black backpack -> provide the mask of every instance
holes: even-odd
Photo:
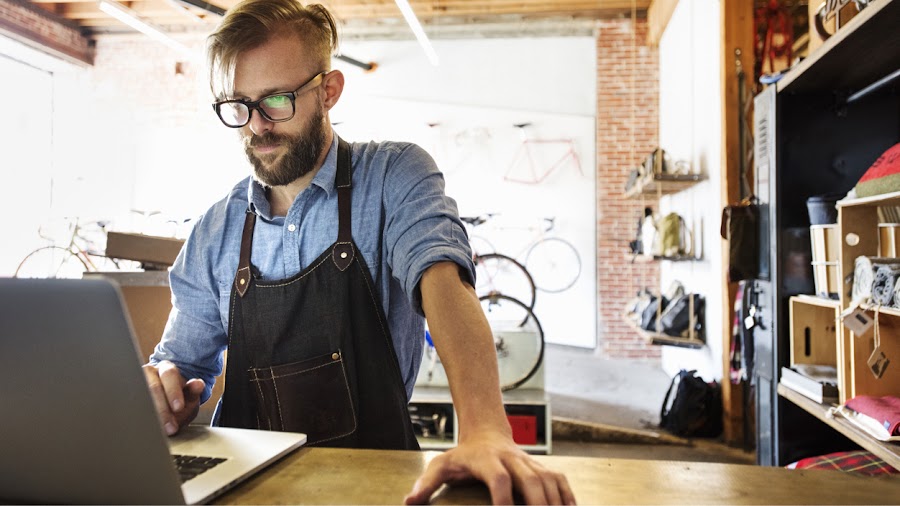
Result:
[[[722,418],[723,410],[719,385],[715,382],[708,383],[696,375],[696,370],[687,371],[682,369],[673,379],[667,392],[660,413],[660,428],[682,437],[715,437],[722,433],[723,426]],[[670,406],[669,402],[674,390],[675,394]]]

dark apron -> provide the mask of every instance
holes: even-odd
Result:
[[[419,449],[408,413],[406,392],[380,300],[376,295],[368,268],[351,237],[351,166],[349,145],[339,138],[337,169],[335,181],[338,193],[339,229],[337,241],[300,273],[285,280],[263,281],[256,278],[250,259],[255,214],[248,211],[243,232],[239,264],[231,294],[228,352],[220,426],[235,427],[307,433],[309,445],[390,449]]]

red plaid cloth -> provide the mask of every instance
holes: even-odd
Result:
[[[879,457],[868,451],[861,450],[859,451],[838,452],[820,456],[804,458],[786,467],[797,469],[824,469],[835,470],[871,476],[875,476],[900,473]]]

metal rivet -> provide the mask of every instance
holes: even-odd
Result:
[[[338,353],[334,353],[333,352],[332,357],[333,360],[337,360],[339,358],[339,354]]]
[[[244,279],[240,279],[239,282],[240,285],[244,285],[246,281]]]
[[[344,259],[348,256],[346,252],[342,252],[340,256]]]

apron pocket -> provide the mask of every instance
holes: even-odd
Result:
[[[248,369],[251,391],[256,401],[257,422],[260,429],[306,433],[309,444],[321,443],[349,435],[356,431],[357,422],[341,352],[339,351],[303,361],[265,368],[252,368]]]

